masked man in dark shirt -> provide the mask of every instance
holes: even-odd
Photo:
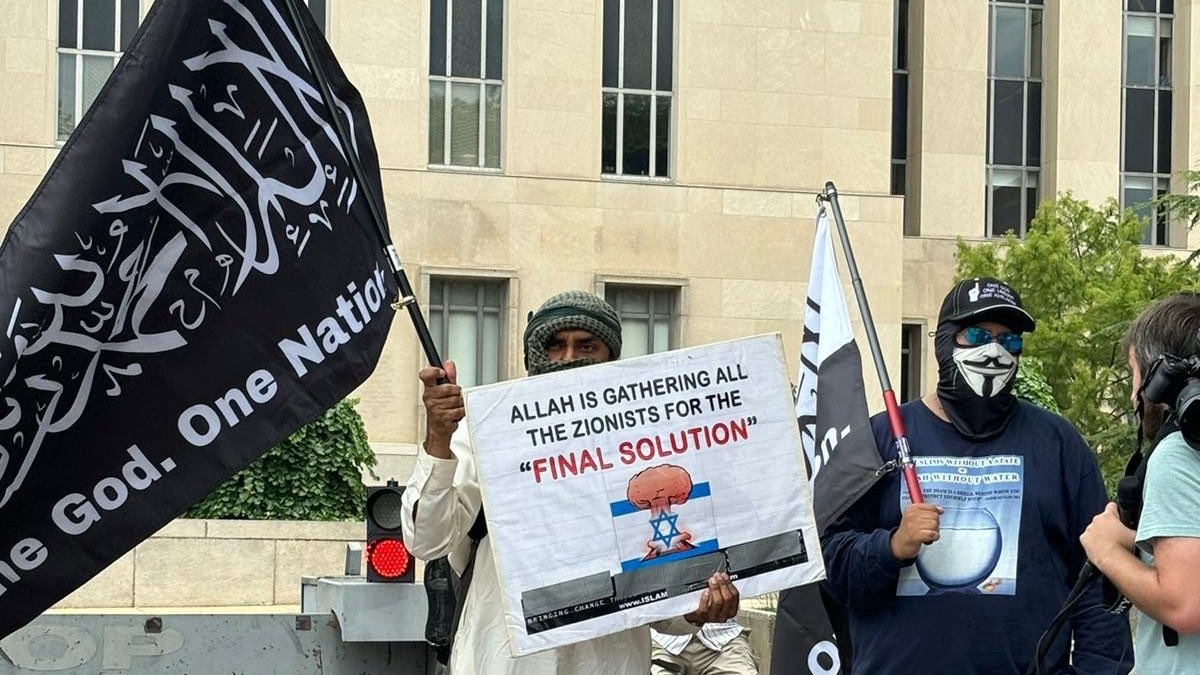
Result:
[[[1059,416],[1013,395],[1024,335],[1036,327],[1015,290],[999,280],[978,277],[956,283],[943,302],[933,343],[940,374],[936,391],[900,407],[926,502],[913,505],[897,470],[890,473],[828,529],[821,539],[831,593],[849,612],[854,673],[992,674],[1011,675],[1027,671],[1041,634],[1062,605],[1086,558],[1077,538],[1108,501],[1095,457],[1077,431]],[[1092,587],[1049,652],[1042,673],[1127,674],[1132,664],[1129,628],[1125,617],[1102,611],[1098,587]],[[883,461],[896,461],[894,441],[884,414],[871,420]]]

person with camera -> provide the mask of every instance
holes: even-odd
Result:
[[[1122,509],[1111,502],[1079,538],[1092,564],[1138,609],[1134,659],[1139,675],[1200,673],[1200,342],[1200,293],[1186,292],[1173,295],[1144,310],[1129,328],[1123,345],[1132,375],[1131,400],[1137,413],[1141,437],[1153,443],[1142,471],[1140,515],[1136,499],[1130,509],[1122,498]],[[1138,483],[1126,477],[1119,493]]]
[[[1036,327],[1015,289],[996,279],[978,278],[959,281],[943,300],[933,344],[940,372],[936,391],[900,407],[925,500],[913,504],[898,471],[889,472],[844,514],[827,526],[821,538],[830,594],[848,611],[854,674],[1013,675],[1029,668],[1042,629],[1058,612],[1086,561],[1077,540],[1094,514],[1102,510],[1107,499],[1095,457],[1077,431],[1064,418],[1013,395],[1024,335]],[[1101,611],[1099,588],[1093,585],[1080,608],[1069,616],[1068,631],[1047,650],[1043,674],[1120,675],[1131,670],[1130,628],[1124,617]],[[882,459],[894,466],[898,452],[885,414],[871,420]]]

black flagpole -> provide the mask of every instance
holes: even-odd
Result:
[[[818,202],[824,201],[830,204],[849,272],[879,381],[883,390],[883,397],[897,452],[897,456],[912,503],[923,503],[923,497],[909,445],[905,428],[888,374],[876,330],[860,275],[858,271],[838,199],[837,189],[832,182],[827,182],[822,193],[817,196]]]
[[[330,86],[324,72],[318,65],[310,38],[305,28],[296,0],[283,0],[298,36],[307,64],[317,83],[325,105],[329,111],[340,143],[357,182],[361,185],[375,230],[386,253],[399,291],[399,296],[393,305],[393,309],[407,308],[422,348],[430,365],[441,369],[443,365],[399,257],[391,240],[390,233],[375,196],[372,184],[368,182],[360,160],[352,144],[346,125],[335,104]]]
[[[376,201],[371,184],[365,180],[365,172],[358,156],[350,142],[349,133],[334,103],[332,93],[324,72],[317,64],[310,39],[303,23],[295,0],[283,0],[298,34],[308,66],[319,86],[323,100],[332,117],[338,137],[356,178],[362,187],[376,231],[384,247],[400,292],[393,309],[407,308],[423,350],[430,365],[440,369],[443,365],[390,236],[386,223]],[[447,664],[457,618],[456,590],[453,583],[453,573],[447,556],[426,562],[424,580],[429,610],[426,623],[426,640],[437,649],[437,658],[443,665]],[[484,514],[481,508],[472,527],[472,534],[485,525]],[[447,383],[447,378],[443,377],[437,380],[439,384]]]

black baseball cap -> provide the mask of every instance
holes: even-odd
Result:
[[[949,292],[943,301],[938,320],[939,324],[946,322],[964,323],[989,320],[1000,323],[1017,332],[1031,332],[1035,330],[1035,322],[1031,315],[1024,309],[1019,294],[1012,287],[997,279],[985,277],[977,277],[959,281]]]

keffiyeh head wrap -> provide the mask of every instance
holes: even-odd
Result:
[[[612,360],[619,358],[622,344],[621,327],[616,311],[603,299],[591,293],[578,290],[561,292],[547,300],[537,311],[530,314],[523,338],[526,370],[533,375],[594,363],[594,359],[578,359],[567,362],[552,362],[547,353],[547,343],[559,331],[570,329],[581,329],[591,333],[608,346]]]

